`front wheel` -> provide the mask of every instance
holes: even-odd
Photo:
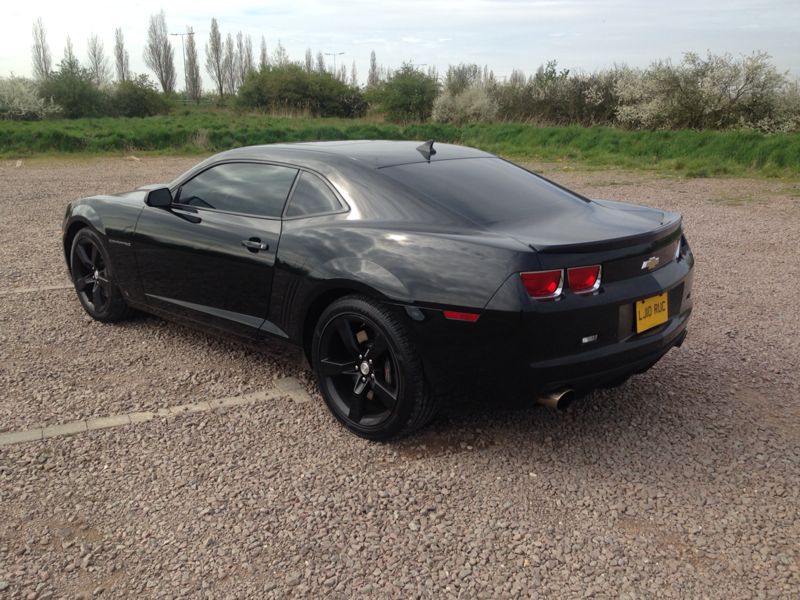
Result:
[[[83,228],[76,235],[71,246],[70,267],[73,283],[80,302],[85,311],[94,319],[103,322],[117,322],[128,316],[129,308],[117,286],[113,282],[113,273],[108,254],[99,235],[89,228]]]
[[[315,329],[312,347],[312,365],[324,399],[334,416],[356,435],[373,440],[383,440],[413,431],[427,424],[435,414],[435,403],[424,380],[421,362],[410,340],[405,327],[386,307],[366,297],[348,296],[335,301],[322,314]]]

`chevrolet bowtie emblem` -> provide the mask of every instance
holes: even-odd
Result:
[[[656,256],[652,256],[644,261],[641,266],[641,270],[652,270],[657,267],[660,261],[660,258]]]

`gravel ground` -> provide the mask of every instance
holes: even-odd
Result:
[[[678,180],[618,171],[576,172],[545,164],[548,175],[591,196],[635,201],[682,212],[697,260],[694,314],[686,344],[617,390],[596,393],[563,414],[488,398],[473,398],[460,412],[449,411],[424,433],[392,444],[371,444],[345,433],[325,410],[296,351],[259,349],[209,337],[146,316],[117,327],[90,322],[69,289],[31,290],[67,284],[58,230],[67,199],[172,178],[196,159],[160,159],[3,162],[0,172],[0,432],[269,389],[275,379],[290,374],[307,382],[317,402],[297,404],[290,397],[245,407],[0,448],[0,599],[62,597],[431,597],[797,598],[800,594],[800,428],[799,376],[800,312],[796,308],[800,276],[800,186],[789,182],[740,180]]]

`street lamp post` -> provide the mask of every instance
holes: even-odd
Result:
[[[182,52],[183,65],[184,75],[184,85],[185,83],[184,93],[188,101],[188,80],[186,68],[185,49],[184,44],[184,40],[185,36],[190,35],[194,35],[193,30],[192,32],[176,33],[169,33],[173,36],[178,36],[181,38]]]
[[[336,57],[345,54],[344,52],[334,52],[330,53],[325,53],[325,56],[333,56],[333,71],[334,77],[338,77],[338,74],[336,70]]]

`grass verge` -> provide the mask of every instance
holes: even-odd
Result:
[[[472,124],[459,127],[439,124],[415,124],[404,126],[365,120],[286,118],[212,112],[196,113],[188,111],[184,114],[137,119],[133,118],[60,120],[33,122],[0,122],[0,158],[19,158],[43,154],[78,153],[103,154],[141,151],[175,155],[213,152],[244,145],[283,142],[352,139],[428,139],[470,145],[517,160],[568,161],[590,166],[660,170],[695,177],[726,176],[758,176],[796,178],[800,175],[800,134],[766,134],[744,131],[631,131],[600,127],[543,127],[514,123]]]

